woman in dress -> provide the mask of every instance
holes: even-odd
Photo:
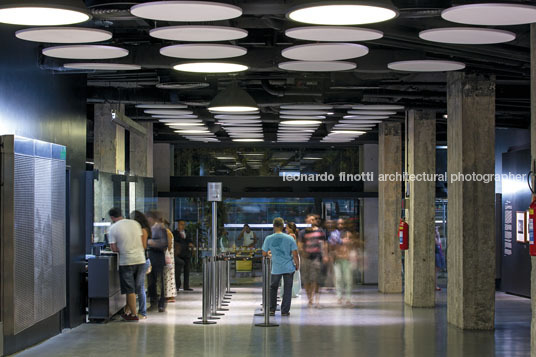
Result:
[[[167,233],[168,243],[168,248],[165,254],[166,256],[166,266],[164,270],[165,288],[165,296],[168,303],[174,303],[177,292],[175,278],[174,246],[174,237],[172,232],[169,228],[169,222],[163,218],[162,222],[165,228]]]

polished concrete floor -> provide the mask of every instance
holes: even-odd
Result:
[[[97,356],[101,357],[144,356],[314,356],[450,356],[454,357],[483,356],[528,356],[530,352],[530,300],[498,293],[496,305],[496,330],[483,332],[463,331],[446,324],[446,293],[442,291],[437,294],[438,306],[434,309],[413,309],[403,305],[401,295],[379,295],[375,287],[361,287],[354,292],[352,307],[339,307],[332,292],[323,292],[321,301],[323,309],[308,308],[305,297],[294,299],[290,317],[281,317],[278,312],[273,319],[281,326],[272,328],[255,327],[253,323],[262,322],[263,317],[254,317],[254,313],[259,310],[261,298],[260,288],[254,287],[234,288],[237,293],[233,295],[230,310],[216,325],[202,326],[191,324],[201,313],[201,295],[198,289],[192,293],[181,293],[177,302],[169,305],[166,313],[152,312],[148,319],[137,323],[114,321],[104,324],[87,324],[66,332],[17,355],[21,357],[32,356]]]

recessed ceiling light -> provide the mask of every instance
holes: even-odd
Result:
[[[74,0],[69,3],[54,1],[48,1],[48,4],[40,4],[36,1],[25,4],[23,1],[3,1],[0,7],[0,23],[19,25],[38,26],[43,26],[66,25],[84,22],[91,19],[83,1]]]
[[[434,72],[453,71],[460,70],[465,68],[465,64],[458,62],[452,61],[430,60],[414,60],[412,61],[405,61],[393,62],[388,64],[388,68],[392,70],[414,72]]]
[[[77,27],[39,27],[37,28],[32,28],[20,30],[15,33],[15,36],[20,39],[28,41],[48,43],[88,43],[106,41],[112,38],[112,33],[108,31],[98,29]]]
[[[237,57],[245,55],[247,53],[247,49],[243,47],[230,45],[218,44],[181,44],[179,45],[175,45],[164,47],[159,50],[161,54],[168,57],[192,59],[217,59]]]
[[[395,18],[398,14],[394,7],[386,7],[374,6],[370,4],[362,4],[358,1],[355,2],[347,4],[330,4],[328,3],[316,5],[314,4],[291,11],[288,15],[290,19],[298,22],[322,25],[356,25],[374,23],[386,21]]]
[[[323,123],[321,121],[309,120],[291,120],[289,121],[283,121],[279,123],[282,125],[318,125]]]
[[[330,72],[339,71],[352,70],[356,68],[356,64],[351,62],[337,61],[290,61],[286,62],[278,63],[278,67],[283,70],[293,71],[310,72]]]
[[[232,27],[214,26],[170,26],[168,27],[164,27],[152,29],[149,33],[151,37],[167,40],[189,42],[205,42],[228,41],[240,39],[247,37],[248,31],[246,30]]]
[[[198,62],[194,63],[187,63],[175,65],[173,68],[178,71],[186,72],[201,73],[231,73],[240,72],[248,70],[248,67],[244,65],[232,63],[206,62]]]
[[[481,44],[493,44],[509,42],[515,40],[516,36],[515,33],[508,31],[485,28],[459,27],[454,27],[452,28],[439,28],[422,31],[419,33],[419,37],[424,40],[435,42],[453,44],[472,44],[476,45]]]
[[[43,55],[56,58],[71,59],[110,59],[124,57],[128,55],[129,51],[119,47],[99,45],[67,45],[65,46],[60,46],[48,47],[42,50]]]
[[[321,160],[324,158],[320,157],[305,157],[302,159],[307,160]]]
[[[113,63],[67,63],[62,66],[67,69],[79,70],[104,71],[129,71],[140,70],[142,67],[138,65],[123,64]]]
[[[175,115],[173,116],[181,115],[179,116],[188,115],[192,115],[193,111],[189,110],[175,109],[148,109],[143,112],[147,114],[158,115]]]
[[[184,109],[189,108],[185,105],[181,104],[170,104],[164,103],[158,104],[160,103],[156,103],[152,104],[138,104],[134,107],[141,109]]]
[[[281,114],[280,119],[287,119],[306,120],[319,120],[326,119],[326,116],[319,116],[321,115],[315,116],[297,115],[282,115]]]
[[[383,36],[383,32],[376,30],[360,28],[339,26],[332,26],[328,27],[324,26],[313,26],[309,27],[304,27],[292,28],[285,31],[286,36],[292,38],[301,40],[325,42],[357,42],[381,39]]]
[[[133,6],[130,11],[135,16],[152,20],[176,22],[194,22],[215,21],[226,20],[238,17],[242,15],[242,9],[238,7],[229,4],[204,1],[157,1],[144,3]]]
[[[365,120],[369,119],[374,120],[388,119],[390,117],[386,116],[381,116],[363,115],[347,115],[343,116],[343,119],[350,120]]]
[[[280,106],[280,109],[285,110],[329,110],[333,109],[333,106],[329,105],[319,104],[299,104],[295,105],[284,105]]]
[[[296,116],[322,116],[326,115],[326,111],[316,110],[281,110],[280,113],[281,115]]]
[[[405,108],[404,106],[400,105],[381,104],[377,105],[369,105],[361,104],[359,105],[354,105],[353,104],[352,109],[357,110],[396,110],[394,111],[400,110],[404,110]]]
[[[233,139],[234,142],[262,142],[265,140],[261,139],[256,139],[252,138],[250,139]]]
[[[349,109],[348,114],[352,115],[361,116],[383,116],[396,115],[396,112],[392,111],[369,110],[350,110]]]
[[[472,4],[456,6],[446,9],[441,14],[442,18],[448,21],[459,23],[477,25],[495,26],[502,25],[516,25],[527,24],[536,22],[536,7],[528,5],[504,3],[481,3],[479,4]]]
[[[333,61],[350,59],[364,56],[368,54],[369,50],[367,47],[362,45],[349,43],[320,43],[318,44],[309,44],[293,46],[282,50],[282,56],[293,60],[314,61]]]

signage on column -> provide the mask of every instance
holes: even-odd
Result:
[[[512,202],[509,200],[505,200],[504,209],[504,214],[505,212],[504,219],[504,255],[512,255],[512,238],[513,236],[512,231],[512,227],[513,211]]]

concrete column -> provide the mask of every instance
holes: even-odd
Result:
[[[401,214],[401,202],[402,186],[401,181],[391,180],[379,180],[378,185],[379,203],[378,216],[379,226],[378,283],[378,290],[383,293],[402,293],[402,279],[401,274],[402,268],[398,237],[398,227]],[[380,124],[379,135],[379,162],[378,175],[402,173],[402,158],[401,123],[384,122]]]
[[[111,121],[111,110],[119,111],[124,110],[124,105],[111,104],[106,103],[104,104],[95,104],[94,109],[94,168],[99,171],[111,173],[117,173],[125,170],[125,132],[123,128],[118,126]]]
[[[531,144],[531,164],[536,160],[536,42],[536,24],[530,24],[531,62],[531,122],[530,126]],[[531,356],[536,356],[536,257],[531,257],[532,266],[531,277],[531,305],[532,309],[531,332]]]
[[[170,192],[170,178],[172,174],[171,167],[172,169],[171,161],[173,157],[172,148],[171,144],[161,143],[153,145],[153,154],[154,158],[153,162],[154,168],[154,176],[157,192]],[[159,211],[163,213],[164,217],[168,218],[172,223],[172,199],[169,198],[159,197],[157,206]]]
[[[363,243],[362,251],[360,255],[364,259],[360,259],[362,263],[363,280],[364,284],[378,284],[378,197],[361,198],[361,223],[361,235]],[[361,146],[360,154],[361,172],[372,172],[375,178],[374,182],[364,181],[364,192],[378,192],[378,183],[377,179],[378,169],[378,144],[366,144]]]
[[[435,303],[435,246],[434,242],[435,222],[435,182],[433,178],[436,172],[435,168],[436,146],[436,127],[435,112],[410,110],[409,112],[407,133],[408,137],[407,157],[408,163],[408,173],[417,175],[425,173],[431,176],[427,180],[409,180],[409,213],[408,217],[409,231],[409,248],[405,253],[405,303],[414,307],[433,307]]]
[[[153,123],[140,123],[147,131],[147,135],[141,135],[134,132],[130,132],[130,173],[133,175],[145,177],[153,177]]]
[[[495,234],[494,214],[495,210],[494,183],[486,183],[474,180],[468,181],[452,180],[459,174],[494,174],[495,116],[495,78],[455,72],[447,75],[448,126],[447,131],[448,153],[448,248],[447,256],[448,278],[448,291],[447,310],[448,322],[462,329],[470,329],[485,330],[494,328],[495,292]]]

